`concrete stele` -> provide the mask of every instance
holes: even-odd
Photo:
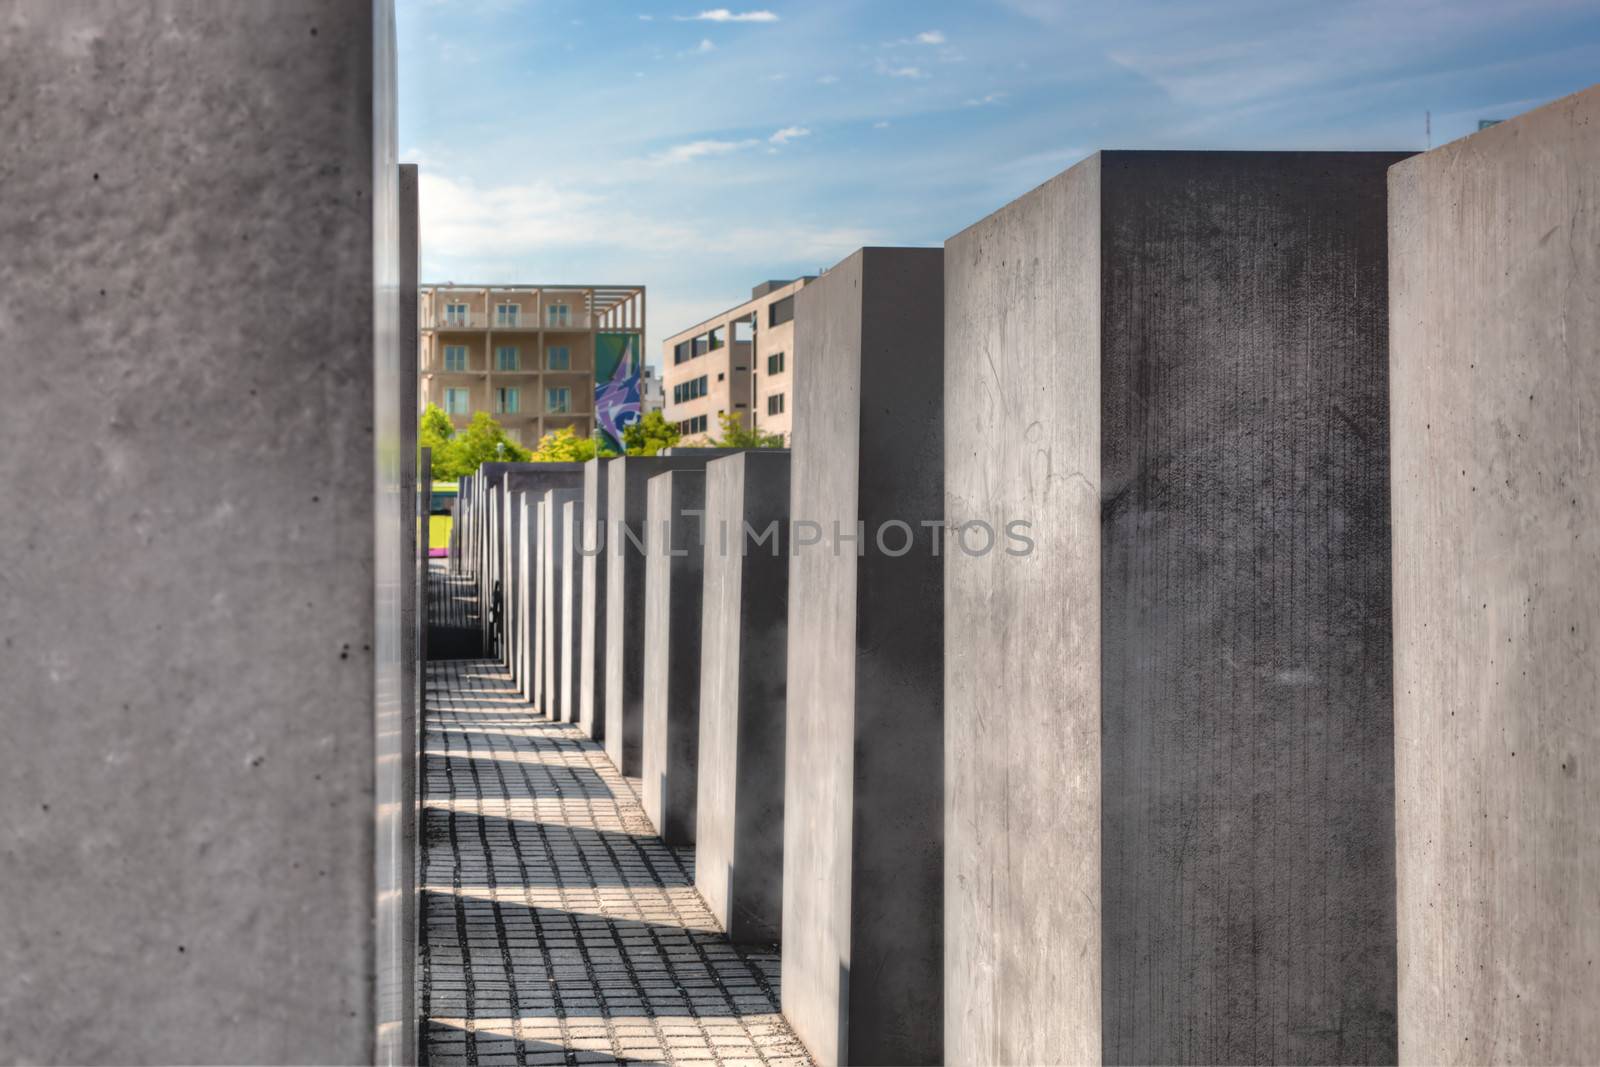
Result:
[[[938,519],[943,509],[942,460],[943,250],[871,248],[850,256],[796,295],[794,441],[791,493],[796,532],[789,582],[783,905],[782,999],[785,1016],[819,1063],[943,1063],[941,937],[943,858],[942,563],[935,533],[921,523]]]

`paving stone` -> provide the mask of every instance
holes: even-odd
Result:
[[[546,720],[520,701],[509,671],[492,661],[456,660],[429,664],[424,774],[421,995],[431,1063],[446,1064],[764,1063],[808,1064],[805,1052],[779,1015],[778,959],[773,945],[731,946],[694,887],[693,849],[668,847],[651,831],[640,806],[637,779],[625,779],[576,725]]]

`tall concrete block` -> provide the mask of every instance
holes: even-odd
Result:
[[[947,522],[965,532],[947,556],[947,1055],[971,1063],[1394,1062],[1394,912],[1387,459],[1385,169],[1404,156],[1382,153],[1110,153],[1089,159],[947,242]],[[981,548],[980,521],[999,534],[993,551]]]
[[[779,939],[782,913],[784,765],[788,615],[790,455],[762,450],[710,462],[706,469],[705,542],[695,874],[697,890],[734,942],[773,942]]]
[[[1595,87],[1394,167],[1389,173],[1393,469],[1395,688],[1400,1055],[1408,1063],[1588,1063],[1600,1059],[1600,719],[1600,659],[1595,652],[1600,620],[1600,448],[1594,433],[1600,383],[1600,91]]]
[[[529,496],[525,491],[512,491],[505,494],[506,506],[504,514],[503,533],[506,547],[502,586],[505,607],[503,659],[515,680],[526,681],[527,673],[522,658],[528,646],[520,640],[523,630],[521,618],[528,605],[523,596],[523,570],[530,556],[526,538],[534,535],[536,522],[530,514]]]
[[[582,485],[582,465],[575,463],[528,463],[507,465],[500,475],[503,495],[526,494],[527,558],[525,569],[520,565],[506,576],[508,604],[516,610],[506,612],[516,654],[508,657],[508,666],[513,666],[522,696],[538,707],[543,702],[542,679],[543,650],[540,626],[542,601],[540,544],[547,513],[543,510],[544,495],[553,489],[574,489]],[[490,555],[495,558],[513,558],[515,552],[494,550]],[[507,543],[521,546],[519,537]]]
[[[608,485],[606,494],[607,522],[603,561],[608,572],[603,609],[607,617],[603,654],[605,671],[605,743],[608,756],[622,774],[635,778],[641,773],[644,684],[645,553],[648,479],[658,474],[675,470],[703,471],[708,458],[687,451],[675,456],[621,457],[611,460],[606,470]]]
[[[577,575],[568,564],[567,528],[565,524],[565,510],[568,504],[582,501],[582,489],[548,490],[544,497],[541,523],[539,629],[542,642],[540,711],[554,721],[561,721],[563,692],[569,680],[570,669],[562,654],[566,631],[562,606],[571,599],[570,586]]]
[[[581,594],[577,608],[580,620],[579,665],[579,726],[591,740],[604,740],[606,710],[607,574],[605,547],[608,526],[607,491],[609,484],[605,469],[612,460],[594,459],[583,464],[582,536],[578,548],[581,564]]]
[[[422,640],[426,630],[419,610],[426,557],[427,511],[417,520],[426,471],[418,445],[420,344],[418,288],[418,177],[416,164],[401,164],[397,169],[397,271],[395,423],[400,435],[398,461],[400,480],[395,521],[400,537],[400,621],[401,699],[398,782],[399,839],[394,848],[395,877],[402,914],[393,954],[392,1014],[398,1018],[384,1032],[383,1052],[409,1062],[418,1056],[414,971],[417,952],[417,893],[415,867],[420,790],[418,786],[419,728],[422,699]]]
[[[7,767],[1,781],[0,1057],[16,1062],[366,1063],[407,1057],[405,1008],[403,686],[399,269],[392,12],[388,5],[299,0],[270,3],[73,4],[18,0],[0,17],[0,88],[11,133],[0,141],[4,422],[0,475],[10,501],[0,525],[11,558],[0,595],[0,658]],[[303,469],[307,453],[328,460],[314,480]],[[172,457],[204,455],[204,477]]]
[[[668,845],[686,845],[694,842],[700,692],[702,587],[704,564],[702,533],[705,498],[704,471],[677,471],[656,475],[647,484],[645,608],[643,657],[642,799],[645,813]]]
[[[782,995],[784,1014],[819,1063],[942,1063],[942,988],[942,562],[934,529],[919,524],[942,515],[942,250],[873,248],[858,251],[796,295],[795,421],[791,495],[795,534],[789,588],[784,845]]]
[[[519,570],[526,575],[531,573],[536,565],[538,532],[541,525],[537,502],[530,502],[530,495],[525,492],[512,493],[513,507],[521,516],[516,535],[516,552]],[[519,695],[531,704],[537,697],[531,677],[534,658],[531,637],[534,627],[525,621],[518,624],[523,636],[514,639],[515,659],[514,677],[519,681]],[[517,609],[513,616],[519,620],[528,620],[533,613],[538,581],[531,579],[520,584],[516,592]]]
[[[561,538],[558,553],[559,567],[562,572],[561,596],[558,608],[559,656],[559,673],[556,700],[560,721],[577,724],[579,720],[579,656],[581,637],[583,558],[578,549],[583,533],[583,499],[581,494],[561,508]]]

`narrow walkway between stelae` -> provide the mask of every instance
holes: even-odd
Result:
[[[693,887],[693,849],[670,849],[653,833],[632,786],[617,773],[602,749],[572,725],[549,722],[517,699],[506,671],[490,661],[455,660],[429,664],[421,839],[423,928],[419,965],[429,1064],[601,1064],[618,1062],[806,1065],[809,1059],[778,1013],[778,954],[730,944]]]

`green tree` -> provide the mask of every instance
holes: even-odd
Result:
[[[455,445],[455,429],[448,416],[439,406],[429,403],[419,420],[418,444],[420,448],[430,448],[433,477],[438,480],[452,480],[471,472],[461,470]]]
[[[625,427],[623,431],[623,442],[628,456],[654,456],[664,449],[676,446],[682,435],[675,425],[667,422],[660,411],[652,411],[645,414],[642,419]]]
[[[484,462],[528,462],[532,457],[532,453],[509,438],[500,424],[486,412],[480,411],[474,415],[469,425],[454,436],[451,442],[451,450],[458,470],[464,475],[475,473]]]
[[[742,414],[735,412],[724,412],[718,415],[722,430],[720,438],[711,440],[708,446],[716,448],[760,449],[785,447],[782,433],[764,433],[756,429],[744,429],[742,422]]]
[[[542,436],[530,459],[536,462],[583,462],[597,457],[606,458],[614,457],[615,453],[607,449],[599,449],[596,439],[577,436],[570,427],[562,427]]]

